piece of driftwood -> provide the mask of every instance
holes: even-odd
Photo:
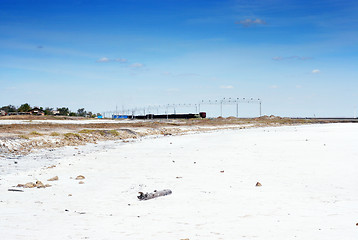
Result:
[[[139,192],[139,194],[141,195],[137,196],[139,200],[147,200],[155,198],[162,196],[165,196],[170,194],[173,192],[169,189],[163,189],[165,190],[158,191],[156,190],[152,193],[147,193]]]

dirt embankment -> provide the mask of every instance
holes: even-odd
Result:
[[[313,123],[315,121],[275,117],[270,117],[264,116],[264,117],[252,119],[238,119],[233,117],[227,118],[205,119],[145,121],[126,122],[110,123],[71,124],[53,123],[7,124],[9,125],[2,125],[0,120],[0,157],[6,157],[16,155],[25,155],[37,149],[44,148],[56,148],[66,146],[82,145],[88,143],[97,143],[98,141],[115,140],[121,140],[126,141],[150,135],[172,135],[183,134],[187,132],[200,131],[207,131],[225,128],[242,128],[272,126]],[[23,120],[43,120],[43,117],[29,116],[32,118],[27,119],[28,116],[21,116]]]

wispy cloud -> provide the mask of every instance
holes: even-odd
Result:
[[[118,58],[113,60],[116,62],[124,63],[128,62],[128,60],[123,58]]]
[[[129,66],[129,67],[134,68],[140,68],[144,66],[144,64],[140,63],[134,63],[130,65]]]
[[[103,57],[99,59],[95,62],[101,62],[102,63],[111,61],[110,60],[110,59],[105,57]]]
[[[235,88],[231,85],[223,85],[219,87],[222,89],[231,89]]]
[[[96,62],[102,63],[113,62],[125,63],[129,60],[123,58],[111,59],[110,59],[106,57],[101,57],[103,58],[99,58]]]
[[[264,25],[267,23],[264,20],[260,19],[247,19],[243,20],[235,22],[235,24],[241,25],[245,27],[249,27],[257,25]]]
[[[281,56],[275,56],[277,57],[273,57],[272,60],[278,61],[289,60],[303,60],[303,61],[312,59],[312,57],[296,56],[283,57]]]
[[[270,88],[273,89],[277,89],[279,87],[276,85],[271,85]]]
[[[316,74],[320,73],[320,70],[319,69],[316,69],[312,70],[313,75],[314,74]]]

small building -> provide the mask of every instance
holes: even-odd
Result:
[[[32,115],[43,115],[41,116],[45,115],[43,110],[42,110],[37,107],[33,108],[33,109],[29,111]]]
[[[60,111],[56,110],[52,110],[51,113],[54,115],[60,115]]]
[[[5,116],[6,114],[7,113],[3,110],[0,110],[0,116]]]

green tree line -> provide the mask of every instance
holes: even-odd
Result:
[[[42,111],[43,111],[45,115],[51,115],[70,116],[91,117],[97,117],[102,115],[99,113],[95,114],[90,111],[86,112],[85,108],[81,108],[79,109],[75,112],[69,111],[71,110],[67,107],[49,108],[51,107],[42,108],[44,107],[37,107]],[[18,107],[13,106],[15,105],[9,105],[1,107],[0,110],[1,110],[8,114],[11,113],[28,112],[32,110],[33,108],[27,103],[25,103]]]

